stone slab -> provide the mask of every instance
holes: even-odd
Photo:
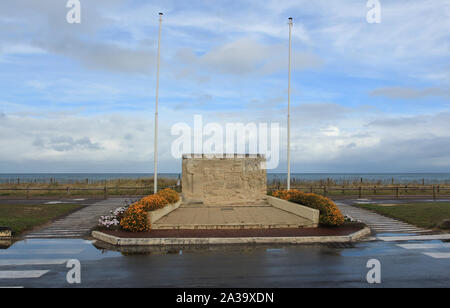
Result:
[[[171,212],[179,208],[179,207],[182,203],[182,202],[181,198],[179,201],[173,204],[170,204],[161,209],[160,209],[153,211],[149,211],[148,214],[148,220],[150,224],[151,225],[152,225],[157,221],[163,217],[167,215]]]
[[[265,157],[262,155],[257,155],[251,156],[247,155],[225,154],[221,156],[213,155],[194,155],[183,155],[182,164],[182,191],[184,199],[188,202],[199,202],[217,204],[240,203],[253,203],[264,199],[267,191],[267,182],[265,164]]]
[[[344,243],[355,242],[368,235],[372,231],[368,228],[364,228],[364,229],[346,236],[316,236],[294,237],[255,237],[233,238],[121,238],[96,231],[92,232],[92,236],[94,238],[116,246],[144,246],[179,245],[217,245],[240,244],[300,244],[323,243]]]
[[[297,215],[305,218],[311,221],[316,224],[320,223],[319,222],[319,218],[320,210],[314,209],[284,200],[270,196],[268,196],[267,199],[268,203],[274,207]]]
[[[163,217],[152,225],[152,229],[228,229],[257,228],[281,228],[316,227],[318,222],[313,221],[289,212],[270,206],[240,206],[236,207],[232,206],[195,207],[181,205],[178,209]]]

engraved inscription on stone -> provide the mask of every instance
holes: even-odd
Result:
[[[251,203],[260,202],[266,194],[267,189],[266,170],[262,167],[265,163],[265,159],[263,155],[251,156],[235,156],[231,158],[227,157],[220,158],[216,157],[196,156],[190,156],[184,155],[182,162],[182,193],[186,201],[202,201],[206,204],[213,204]]]

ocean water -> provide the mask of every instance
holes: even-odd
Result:
[[[327,181],[328,178],[338,184],[351,181],[367,181],[374,182],[379,181],[384,184],[394,183],[399,184],[417,183],[434,184],[450,184],[450,173],[291,173],[291,177],[292,181],[316,181],[320,180]],[[153,173],[0,173],[0,183],[26,183],[50,183],[51,180],[61,183],[85,182],[87,179],[90,183],[95,182],[101,182],[106,180],[123,179],[151,178]],[[286,181],[286,174],[282,173],[268,173],[268,182],[279,181],[281,182]],[[181,177],[181,173],[160,173],[159,178],[176,178]]]

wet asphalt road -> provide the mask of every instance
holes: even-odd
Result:
[[[347,245],[317,245],[277,247],[243,246],[206,248],[193,250],[185,249],[175,249],[144,254],[135,254],[127,255],[116,251],[106,250],[96,247],[89,241],[78,239],[52,239],[46,240],[34,239],[15,243],[11,248],[0,250],[0,287],[257,287],[450,287],[450,258],[436,259],[423,253],[429,251],[450,252],[449,244],[438,241],[414,241],[415,244],[435,244],[432,249],[404,249],[395,242],[372,241]],[[79,259],[81,266],[81,284],[70,284],[65,280],[68,270],[66,263],[68,259]],[[368,259],[378,259],[381,263],[381,284],[367,284],[366,275],[369,270],[366,266]],[[24,274],[40,276],[35,278],[17,278]],[[37,264],[52,262],[56,264]]]
[[[182,287],[364,287],[450,287],[450,243],[437,240],[431,241],[392,242],[374,241],[362,242],[353,244],[305,245],[277,247],[245,246],[200,248],[195,250],[184,247],[179,247],[168,250],[133,253],[129,251],[123,253],[109,249],[101,244],[81,239],[32,239],[17,242],[7,249],[0,249],[0,287]],[[69,269],[65,265],[69,259],[78,259],[81,265],[81,284],[70,284],[65,280]],[[366,275],[369,270],[366,266],[369,259],[378,259],[381,264],[381,284],[367,284]],[[435,258],[424,253],[444,253],[445,258]],[[405,249],[404,244],[418,244],[417,249]],[[82,200],[86,204],[99,200]],[[28,201],[42,204],[43,200]]]

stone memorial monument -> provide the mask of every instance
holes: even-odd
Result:
[[[182,191],[185,202],[202,202],[206,205],[211,204],[215,204],[222,205],[226,204],[257,203],[262,201],[265,197],[267,193],[267,181],[264,155],[247,155],[228,154],[221,155],[194,154],[190,155],[183,155],[182,164]]]

